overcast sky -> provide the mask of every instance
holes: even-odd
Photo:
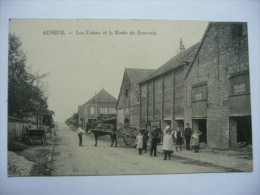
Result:
[[[155,69],[161,66],[171,58],[177,54],[180,38],[181,38],[186,49],[201,40],[201,39],[209,22],[201,21],[177,21],[155,20],[121,20],[59,19],[12,19],[10,22],[10,32],[20,37],[23,44],[23,49],[27,55],[27,64],[31,67],[32,71],[40,74],[51,73],[41,80],[48,84],[49,92],[48,104],[50,109],[55,111],[55,121],[64,121],[77,111],[77,106],[83,104],[103,88],[116,98],[118,97],[124,71],[125,68],[140,68]],[[45,35],[48,30],[63,30],[66,35]],[[157,35],[137,35],[137,31],[144,32],[152,32]],[[128,33],[123,35],[115,35],[115,31],[123,32],[124,31]],[[95,32],[95,34],[86,34],[86,31],[91,32]],[[130,35],[130,31],[135,32],[135,35]],[[109,31],[113,33],[113,35],[109,34]],[[85,33],[80,35],[79,32]]]

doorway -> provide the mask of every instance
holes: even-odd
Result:
[[[193,119],[192,122],[193,123],[192,126],[193,131],[197,129],[201,131],[203,133],[200,136],[200,140],[201,144],[202,142],[207,144],[207,120],[205,119]]]
[[[252,142],[252,130],[251,117],[249,116],[245,116],[247,117],[237,117],[237,142],[245,142],[249,144],[253,143]]]
[[[129,119],[127,118],[124,119],[124,124],[129,124]]]

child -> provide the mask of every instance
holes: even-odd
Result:
[[[174,136],[176,140],[176,151],[178,151],[178,145],[180,147],[180,151],[182,151],[182,147],[181,149],[182,145],[182,131],[181,133],[180,128],[181,127],[177,126],[177,131],[175,131]]]
[[[197,130],[196,129],[192,135],[192,138],[194,143],[195,151],[195,153],[198,153],[199,151],[199,143],[200,141],[199,136],[202,134],[201,131]]]
[[[137,135],[136,139],[137,147],[136,147],[138,150],[138,155],[141,155],[142,154],[143,144],[143,134],[141,130],[139,133],[139,135]]]
[[[167,160],[167,155],[169,158],[170,161],[171,159],[171,153],[173,153],[173,146],[174,148],[173,140],[171,135],[171,131],[172,130],[168,129],[167,128],[166,133],[163,138],[163,144],[162,149],[164,153],[164,155],[165,155],[163,160]]]

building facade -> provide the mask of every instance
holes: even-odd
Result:
[[[139,126],[140,124],[140,93],[138,83],[154,71],[154,69],[142,69],[126,68],[124,72],[124,74],[118,99],[117,108],[117,122],[121,124],[130,124],[135,126]]]
[[[79,106],[78,108],[79,118],[80,123],[84,126],[82,127],[85,128],[86,123],[92,123],[100,118],[107,118],[111,117],[116,116],[116,109],[117,99],[107,92],[107,91],[103,89],[99,92],[93,97],[85,103],[84,104]]]
[[[175,56],[168,61],[139,83],[140,89],[140,101],[141,99],[140,108],[140,125],[144,127],[150,128],[153,126],[157,126],[164,127],[167,122],[170,125],[172,129],[175,129],[178,125],[182,131],[184,127],[184,94],[184,78],[187,72],[190,63],[193,58],[196,51],[198,47],[199,43],[196,44],[189,48],[185,50],[181,40],[179,54]]]
[[[191,123],[193,129],[198,129],[202,132],[201,141],[206,143],[214,147],[223,147],[236,146],[237,142],[243,142],[252,143],[251,111],[250,94],[249,64],[248,51],[247,23],[217,23],[210,23],[203,37],[198,49],[185,78],[184,86],[185,92],[184,120]]]

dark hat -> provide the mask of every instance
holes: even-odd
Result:
[[[186,123],[186,125],[191,125],[188,123]]]

